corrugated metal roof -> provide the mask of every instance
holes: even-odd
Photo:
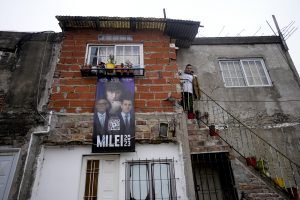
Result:
[[[157,18],[126,17],[108,17],[102,16],[98,17],[78,16],[56,16],[59,22],[60,27],[64,31],[75,29],[92,29],[96,30],[109,29],[129,29],[134,31],[139,30],[157,30],[162,31],[168,35],[173,39],[176,39],[176,46],[181,47],[186,47],[190,46],[190,45],[197,34],[200,26],[200,22],[196,21],[178,20],[173,19]]]

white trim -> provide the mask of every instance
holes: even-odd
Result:
[[[219,60],[219,64],[221,71],[222,77],[224,84],[225,88],[236,88],[255,87],[271,87],[272,85],[272,83],[268,72],[264,61],[262,58],[247,58],[243,59],[221,59]],[[233,62],[238,61],[240,64],[241,69],[243,76],[244,81],[246,85],[244,86],[236,85],[232,85],[230,86],[226,85],[225,77],[224,76],[224,72],[223,68],[222,61],[229,61],[235,63]],[[251,85],[250,86],[249,81],[247,75],[245,71],[245,68],[243,64],[243,61],[249,62],[250,61],[254,62],[257,70],[259,71],[258,67],[255,62],[255,61],[259,61],[261,63],[264,74],[267,80],[268,84],[264,85],[262,79],[262,77],[259,73],[259,77],[262,83],[262,85],[255,84]],[[253,69],[249,68],[250,71],[252,76],[253,74],[251,70]],[[236,73],[236,78],[238,78],[237,74]],[[231,78],[230,76],[229,78]]]
[[[102,44],[89,43],[86,47],[85,60],[85,64],[91,63],[90,60],[89,51],[90,53],[90,47],[114,47],[114,57],[116,54],[116,47],[119,46],[138,46],[139,48],[140,64],[139,68],[144,68],[144,55],[143,44],[139,43],[127,43],[121,44],[123,43],[110,44],[106,44],[100,45]],[[97,57],[99,57],[99,50],[97,53]]]

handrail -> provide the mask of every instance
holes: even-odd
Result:
[[[288,193],[293,198],[297,197],[298,193],[298,182],[300,182],[300,166],[271,144],[256,133],[249,127],[236,117],[224,108],[204,91],[200,89],[202,95],[198,102],[200,102],[195,107],[200,107],[199,112],[208,113],[198,117],[199,123],[203,123],[211,128],[211,125],[219,126],[215,129],[220,132],[217,135],[237,153],[246,160],[247,164],[254,167],[259,171],[261,175],[268,178],[273,181],[274,185]],[[255,160],[255,165],[252,161],[253,157]],[[220,126],[223,125],[223,128]]]
[[[283,156],[289,160],[299,168],[300,168],[300,165],[299,165],[293,161],[284,154],[281,152],[275,147],[268,142],[264,139],[258,135],[251,129],[237,118],[230,113],[214,100],[201,89],[200,88],[201,94],[205,94],[209,99],[217,105],[224,111],[233,118],[247,129],[253,134],[260,139],[273,148]],[[201,102],[201,99],[200,100]]]

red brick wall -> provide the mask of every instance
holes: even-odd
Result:
[[[176,85],[180,83],[177,77],[176,53],[174,48],[170,48],[170,38],[162,32],[156,31],[140,31],[136,32],[126,31],[106,31],[105,34],[126,34],[133,35],[133,39],[132,43],[143,43],[144,55],[145,77],[135,77],[135,108],[136,112],[173,112],[174,108],[171,102],[164,101],[167,97],[170,91],[173,97],[180,98],[180,94],[176,90]],[[97,77],[81,77],[80,69],[80,65],[84,64],[87,44],[91,43],[96,44],[115,44],[112,42],[102,42],[98,41],[98,35],[105,33],[89,30],[83,30],[81,31],[69,31],[65,32],[61,50],[61,55],[56,70],[52,89],[52,93],[48,107],[51,110],[73,113],[93,112],[93,108],[95,96]]]

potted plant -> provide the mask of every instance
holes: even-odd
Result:
[[[129,75],[133,75],[134,71],[135,70],[129,70],[133,68],[133,64],[128,60],[126,60],[124,68],[128,69],[130,69],[125,71],[129,72]]]
[[[249,166],[256,167],[257,163],[256,157],[252,156],[248,156],[250,157],[246,157],[246,162],[248,167]]]
[[[114,55],[109,55],[108,62],[107,64],[106,62],[106,69],[114,69],[115,67],[116,62],[114,58]]]

